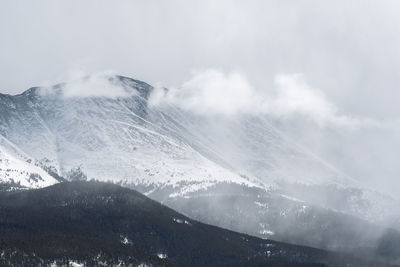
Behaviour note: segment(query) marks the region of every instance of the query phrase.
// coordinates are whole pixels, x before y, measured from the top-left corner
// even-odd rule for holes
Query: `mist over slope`
[[[26,155],[25,164],[32,158],[38,169],[34,173],[45,171],[35,183],[26,183],[27,177],[13,174],[9,169],[0,173],[2,181],[15,184],[30,187],[41,187],[63,179],[92,179],[112,182],[136,189],[150,197],[173,207],[191,217],[206,222],[267,238],[273,238],[326,248],[343,250],[349,247],[369,246],[377,247],[386,230],[368,223],[394,226],[398,213],[398,203],[395,199],[367,188],[342,173],[286,136],[268,116],[257,116],[246,114],[229,119],[219,115],[207,116],[193,113],[171,104],[157,106],[148,104],[155,88],[143,82],[120,76],[95,76],[50,87],[34,87],[17,96],[0,95],[0,134],[3,141],[0,145],[2,152],[9,143],[18,153]],[[368,232],[358,231],[357,226],[365,224],[371,227]]]

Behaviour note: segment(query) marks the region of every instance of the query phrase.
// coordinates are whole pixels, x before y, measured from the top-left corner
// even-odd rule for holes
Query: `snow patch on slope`
[[[14,184],[18,184],[23,187],[30,188],[39,188],[52,185],[58,182],[55,178],[50,175],[37,164],[34,159],[30,157],[15,145],[4,137],[0,135],[0,182],[3,183]]]
[[[15,157],[10,154],[0,147],[0,181],[4,183],[17,184],[24,187],[31,188],[38,188],[52,185],[59,182],[42,169],[40,167],[36,166],[30,162],[26,162]]]

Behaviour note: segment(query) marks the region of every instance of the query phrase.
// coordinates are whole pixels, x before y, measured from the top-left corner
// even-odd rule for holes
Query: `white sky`
[[[35,1],[1,0],[0,8],[0,93],[18,93],[32,86],[65,81],[71,72],[82,71],[89,73],[109,70],[153,83],[178,86],[190,78],[190,71],[213,68],[223,71],[242,71],[255,87],[261,89],[272,86],[276,74],[302,73],[310,85],[323,91],[341,109],[352,114],[382,118],[400,116],[397,102],[400,92],[397,87],[400,67],[400,18],[397,13],[400,6],[399,1],[321,1],[287,0],[267,1],[182,1],[119,1],[39,0]]]

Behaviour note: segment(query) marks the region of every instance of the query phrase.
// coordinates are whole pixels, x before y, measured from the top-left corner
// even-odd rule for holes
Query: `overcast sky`
[[[210,87],[221,84],[235,84],[239,80],[244,87],[237,88],[239,93],[256,98],[258,92],[265,92],[282,83],[291,87],[272,100],[274,104],[291,100],[298,87],[290,85],[301,77],[301,88],[321,109],[308,108],[308,102],[302,103],[301,109],[307,113],[322,110],[331,121],[342,122],[352,118],[374,122],[398,120],[400,116],[399,100],[400,46],[400,1],[365,0],[323,1],[313,0],[241,1],[209,0],[156,1],[46,0],[27,1],[1,0],[0,5],[0,93],[18,94],[32,86],[46,85],[67,81],[77,73],[89,74],[108,71],[142,80],[151,84],[178,88],[187,86],[192,92],[200,84],[209,84],[208,78],[218,78],[217,83],[212,82]],[[320,151],[335,161],[351,174],[377,177],[385,169],[385,177],[392,177],[387,187],[393,187],[400,172],[397,162],[399,154],[396,149],[400,146],[396,133],[374,129],[363,135],[355,135],[347,140],[349,146],[357,140],[357,144],[343,152],[330,143]],[[226,101],[227,108],[239,104],[244,110],[248,103],[243,103],[238,97],[232,102]],[[389,154],[373,171],[371,164],[380,160],[382,154]],[[354,164],[351,159],[357,156],[363,159]],[[346,163],[341,162],[343,154],[347,154]],[[313,140],[314,136],[308,134],[305,139]],[[374,145],[373,151],[365,149]]]
[[[241,71],[257,90],[270,87],[276,74],[302,73],[310,85],[324,91],[328,98],[342,110],[350,114],[380,118],[399,117],[398,100],[400,93],[398,89],[398,75],[400,68],[400,32],[399,1],[298,1],[220,1],[147,1],[75,1],[41,0],[35,1],[1,0],[0,8],[0,93],[18,93],[32,86],[65,81],[73,72],[82,71],[89,73],[110,70],[152,83],[177,86],[189,79],[191,71],[211,68],[223,71]]]

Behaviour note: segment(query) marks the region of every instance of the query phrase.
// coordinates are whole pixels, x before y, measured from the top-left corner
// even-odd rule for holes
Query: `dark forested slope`
[[[278,266],[322,266],[326,265],[337,266],[370,266],[376,266],[377,263],[367,263],[342,254],[328,252],[321,250],[260,239],[194,221],[132,190],[115,185],[96,182],[65,182],[41,189],[15,192],[1,192],[0,197],[0,265],[10,265],[21,266],[36,265],[65,264],[72,261],[90,266],[102,263],[109,265],[138,265],[143,263],[152,266],[255,266],[259,265]]]

